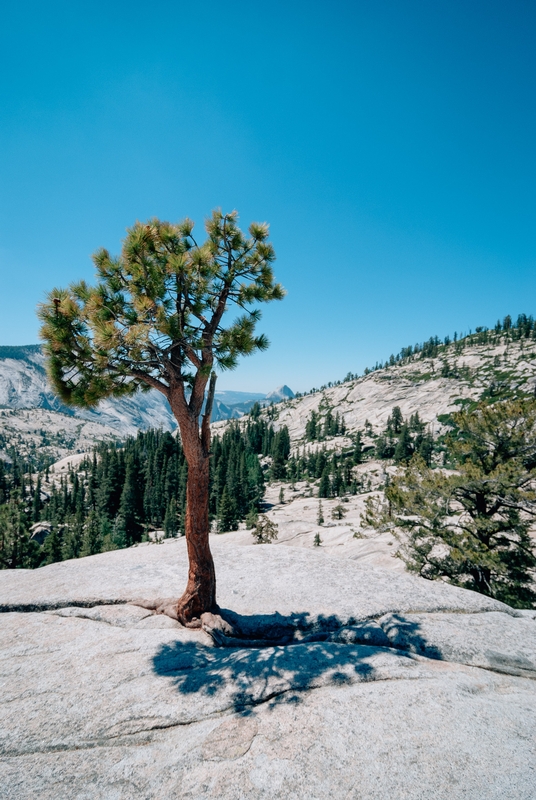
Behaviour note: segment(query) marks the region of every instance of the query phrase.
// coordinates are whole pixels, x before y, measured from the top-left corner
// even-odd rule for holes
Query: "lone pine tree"
[[[209,485],[210,421],[216,381],[215,368],[233,369],[239,357],[268,347],[266,336],[254,334],[261,313],[253,304],[282,299],[285,290],[275,281],[271,265],[275,258],[266,223],[251,223],[248,237],[238,228],[236,211],[225,215],[216,209],[206,223],[207,239],[200,245],[193,236],[194,223],[188,219],[176,225],[154,219],[146,223],[137,222],[127,233],[120,257],[113,257],[103,248],[93,256],[99,282],[92,288],[84,280],[65,289],[54,289],[38,310],[49,375],[58,394],[68,404],[90,408],[109,395],[119,397],[154,388],[166,397],[178,424],[188,468],[185,530],[189,562],[188,580],[185,592],[172,607],[161,608],[187,625],[199,625],[201,614],[217,610],[215,569],[209,545]],[[227,318],[232,306],[243,312],[233,321]],[[204,416],[200,419],[205,400]]]

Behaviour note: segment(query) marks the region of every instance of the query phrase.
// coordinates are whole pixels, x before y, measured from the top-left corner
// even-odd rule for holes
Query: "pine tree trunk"
[[[209,544],[209,518],[208,511],[209,489],[209,457],[201,453],[198,458],[188,462],[187,498],[185,531],[189,563],[188,582],[185,591],[178,602],[177,612],[179,621],[185,625],[196,625],[202,614],[206,612],[213,612],[217,611],[216,596],[216,581],[214,564]]]
[[[177,604],[177,617],[182,624],[192,627],[199,627],[201,615],[206,612],[214,613],[218,610],[216,599],[216,580],[214,564],[209,544],[209,496],[210,418],[212,399],[207,402],[208,415],[204,418],[201,432],[197,414],[189,413],[180,396],[170,398],[171,407],[179,424],[184,453],[188,466],[188,474],[186,492],[186,511],[185,532],[189,564],[187,587]],[[213,398],[215,378],[211,381],[211,394]]]

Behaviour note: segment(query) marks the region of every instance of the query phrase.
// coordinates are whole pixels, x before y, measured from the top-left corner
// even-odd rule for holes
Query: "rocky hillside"
[[[405,419],[417,411],[422,420],[428,424],[435,435],[442,429],[441,417],[468,401],[499,393],[503,396],[519,393],[534,394],[536,387],[536,341],[529,338],[514,339],[512,333],[483,331],[456,342],[437,345],[433,357],[420,352],[358,378],[325,387],[321,390],[281,402],[274,408],[274,427],[287,426],[294,446],[305,443],[305,426],[314,410],[323,421],[329,412],[340,415],[345,424],[347,433],[368,429],[377,433],[384,428],[394,406],[399,406]],[[344,442],[344,438],[326,443],[335,447]],[[227,423],[219,423],[216,428],[222,428]]]
[[[324,421],[328,413],[339,414],[348,434],[360,430],[378,433],[383,428],[394,406],[399,406],[405,418],[417,411],[434,435],[442,430],[441,418],[464,402],[499,393],[503,396],[514,393],[533,394],[536,388],[536,341],[530,336],[520,336],[518,329],[496,332],[483,330],[456,342],[438,343],[393,361],[392,365],[294,397],[288,386],[282,386],[267,395],[217,391],[214,424],[216,431],[224,428],[230,419],[238,419],[248,412],[256,400],[265,406],[276,403],[267,414],[277,428],[287,425],[294,447],[305,443],[305,426],[313,411]],[[152,427],[174,430],[176,426],[165,399],[155,390],[128,399],[103,401],[96,410],[67,409],[53,394],[48,384],[39,346],[17,348],[0,348],[0,451],[6,453],[11,445],[19,448],[21,455],[30,455],[38,449],[56,458],[89,449],[95,441],[112,438],[121,438]],[[349,440],[343,436],[323,443],[337,449],[345,445]]]

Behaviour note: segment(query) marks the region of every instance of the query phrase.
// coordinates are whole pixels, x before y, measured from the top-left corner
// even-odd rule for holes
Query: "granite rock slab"
[[[147,800],[154,798],[188,798],[328,800],[377,800],[405,798],[533,800],[536,783],[536,625],[533,611],[521,612],[469,591],[303,549],[235,546],[218,536],[213,542],[221,604],[240,617],[245,630],[262,618],[292,628],[305,638],[284,645],[217,647],[205,631],[183,629],[177,622],[130,603],[133,599],[177,595],[185,582],[186,562],[183,541],[135,548],[53,565],[37,571],[0,572],[0,764],[0,795],[8,800]]]

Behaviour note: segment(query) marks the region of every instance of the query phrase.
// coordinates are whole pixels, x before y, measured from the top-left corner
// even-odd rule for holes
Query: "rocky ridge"
[[[383,429],[394,405],[399,405],[405,418],[417,411],[434,434],[442,430],[441,416],[455,410],[461,403],[478,399],[482,394],[505,389],[533,394],[536,386],[536,342],[530,339],[512,340],[504,336],[497,341],[478,343],[478,336],[459,350],[453,342],[435,358],[413,357],[403,362],[304,396],[294,397],[288,386],[282,386],[265,396],[231,392],[217,392],[214,431],[225,429],[231,419],[240,419],[257,399],[263,404],[276,403],[270,415],[276,428],[287,424],[293,445],[303,445],[306,422],[314,410],[323,419],[329,410],[344,419],[348,434],[364,429],[367,422],[376,433]],[[176,425],[165,400],[157,391],[150,391],[131,398],[103,401],[97,410],[68,409],[55,398],[47,382],[41,350],[37,345],[19,348],[0,348],[0,451],[15,446],[23,456],[37,451],[57,459],[90,449],[96,441],[123,437],[151,427],[174,430]],[[321,443],[330,449],[339,449],[351,443],[347,437],[339,437],[333,441]]]
[[[274,427],[287,425],[293,445],[303,445],[305,441],[305,425],[314,410],[322,420],[329,411],[342,417],[349,434],[366,429],[366,422],[376,434],[383,430],[394,406],[398,405],[405,419],[418,412],[421,420],[428,424],[434,435],[444,429],[439,418],[459,408],[461,404],[479,399],[482,395],[500,391],[534,394],[536,387],[536,342],[524,339],[513,341],[505,337],[479,345],[477,336],[474,340],[458,350],[453,342],[435,358],[413,357],[399,364],[380,369],[362,377],[281,402],[275,408]],[[342,437],[324,443],[328,447],[340,448],[349,442]],[[215,423],[215,431],[224,428],[229,422]]]

